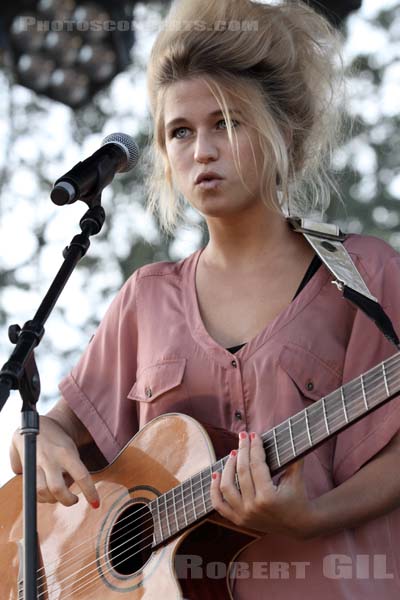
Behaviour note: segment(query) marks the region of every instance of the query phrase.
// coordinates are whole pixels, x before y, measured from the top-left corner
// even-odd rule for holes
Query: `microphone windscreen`
[[[119,145],[126,153],[127,160],[126,165],[119,170],[119,172],[127,172],[135,167],[139,159],[139,149],[134,139],[130,136],[124,133],[112,133],[105,137],[102,142],[101,146],[111,143]]]

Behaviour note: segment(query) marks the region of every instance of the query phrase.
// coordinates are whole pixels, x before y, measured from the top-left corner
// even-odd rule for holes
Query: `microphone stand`
[[[63,252],[64,261],[32,320],[27,321],[22,329],[18,324],[9,327],[9,339],[16,346],[9,359],[0,370],[0,412],[8,398],[12,389],[18,389],[23,400],[20,432],[24,438],[23,499],[23,534],[24,540],[23,563],[23,581],[18,582],[18,598],[22,588],[24,600],[37,600],[37,572],[38,566],[36,484],[36,437],[39,432],[39,418],[36,407],[40,392],[40,380],[33,349],[38,346],[44,334],[44,326],[69,278],[80,259],[85,255],[90,245],[89,237],[100,232],[105,220],[105,212],[101,205],[101,193],[91,199],[90,208],[80,220],[81,233],[75,236]]]

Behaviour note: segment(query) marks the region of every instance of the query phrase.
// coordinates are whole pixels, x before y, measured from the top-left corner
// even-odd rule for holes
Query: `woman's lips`
[[[205,179],[195,185],[203,189],[214,189],[219,186],[222,182],[224,180],[220,179],[215,179],[205,180]]]

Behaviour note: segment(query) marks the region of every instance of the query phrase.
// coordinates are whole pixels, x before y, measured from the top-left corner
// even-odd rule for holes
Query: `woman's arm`
[[[382,450],[350,478],[337,487],[317,498],[313,502],[313,517],[308,530],[308,537],[329,534],[341,529],[357,527],[370,520],[380,516],[400,506],[400,433],[398,433]]]
[[[93,438],[83,424],[78,418],[63,398],[61,398],[45,416],[52,419],[57,422],[74,441],[78,448],[92,442]]]
[[[280,533],[300,539],[306,539],[326,535],[342,529],[357,527],[367,521],[389,512],[400,505],[400,434],[396,435],[378,454],[349,479],[337,487],[313,500],[308,499],[303,478],[301,460],[286,470],[281,479],[278,486],[274,485],[265,461],[265,454],[261,439],[256,433],[239,439],[239,448],[236,455],[231,455],[222,474],[217,476],[211,483],[211,497],[214,508],[223,516],[238,525],[255,529],[259,531]],[[236,471],[239,479],[240,493],[233,482]]]

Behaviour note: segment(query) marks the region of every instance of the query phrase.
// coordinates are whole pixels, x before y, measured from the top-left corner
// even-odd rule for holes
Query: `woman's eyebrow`
[[[176,117],[167,123],[165,127],[168,129],[180,123],[184,122],[188,122],[191,120],[184,117]],[[223,112],[219,109],[209,113],[208,118],[214,117],[217,116],[223,116]],[[232,108],[228,108],[228,113],[232,115],[233,114],[237,114],[240,112],[236,109]]]

